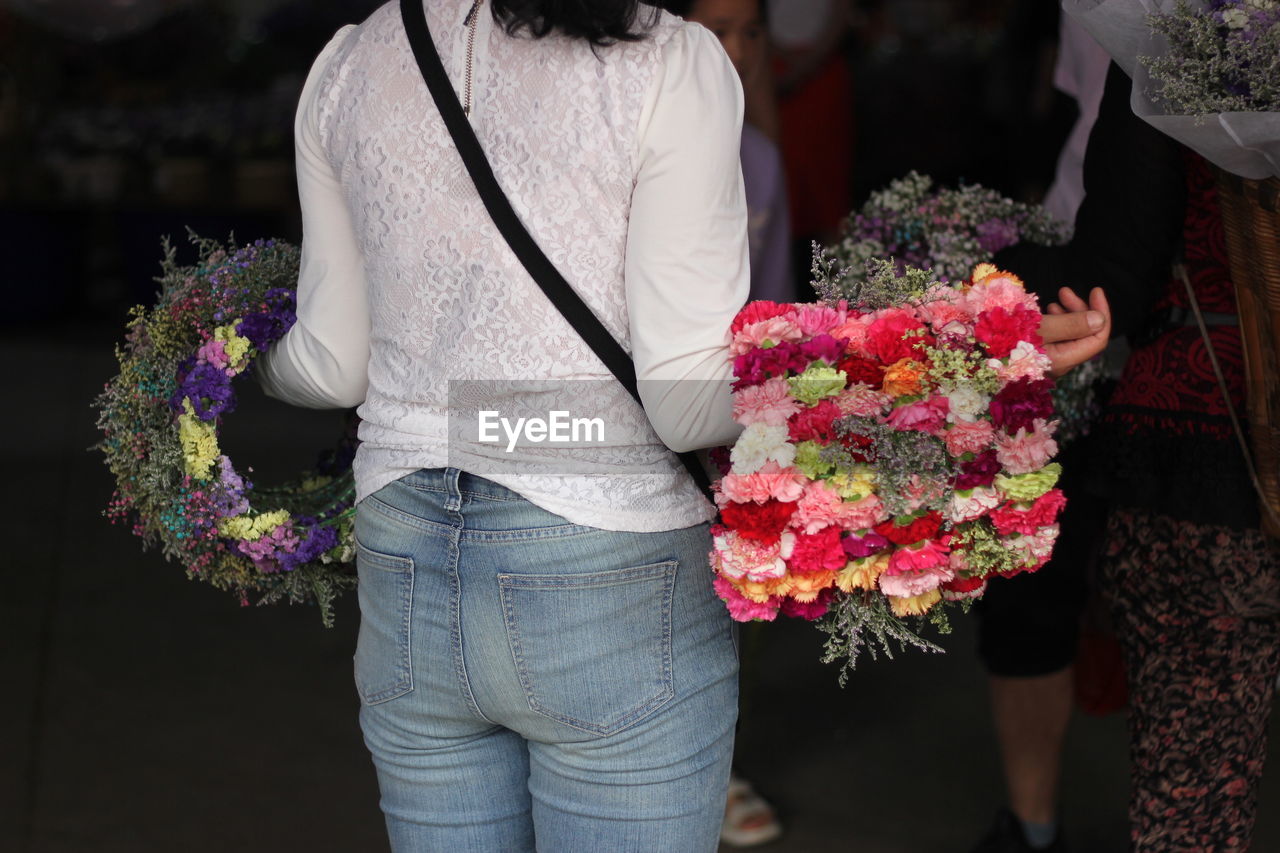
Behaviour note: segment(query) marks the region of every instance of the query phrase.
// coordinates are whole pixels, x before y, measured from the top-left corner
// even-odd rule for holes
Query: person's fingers
[[[1100,312],[1084,311],[1074,311],[1066,313],[1042,315],[1039,329],[1042,339],[1047,343],[1069,341],[1088,337],[1101,329],[1105,322],[1105,318]]]
[[[1110,312],[1109,303],[1103,289],[1099,287],[1094,287],[1089,294],[1089,307],[1105,315],[1109,327],[1110,321]]]
[[[1048,314],[1057,315],[1065,314],[1067,311],[1063,306],[1055,302],[1048,305],[1046,310]]]
[[[1069,288],[1064,287],[1059,289],[1059,302],[1070,311],[1080,311],[1087,310],[1088,304],[1075,293],[1075,291]]]
[[[1059,376],[1076,366],[1101,353],[1109,340],[1106,335],[1095,335],[1090,337],[1046,345],[1045,350],[1050,359],[1052,375]]]

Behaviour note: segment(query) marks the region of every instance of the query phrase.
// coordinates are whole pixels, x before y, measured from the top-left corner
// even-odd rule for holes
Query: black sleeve
[[[1181,237],[1186,204],[1185,165],[1180,144],[1138,118],[1129,106],[1130,80],[1114,62],[1109,69],[1097,120],[1090,134],[1083,167],[1085,197],[1076,215],[1074,236],[1067,245],[1053,248],[1021,243],[997,254],[996,264],[1021,277],[1044,305],[1056,300],[1059,287],[1070,287],[1083,297],[1095,286],[1103,287],[1112,309],[1114,335],[1130,335],[1141,330],[1154,303],[1164,291]]]

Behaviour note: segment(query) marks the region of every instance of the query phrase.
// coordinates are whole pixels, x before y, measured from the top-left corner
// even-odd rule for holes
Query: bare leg
[[[996,735],[1000,746],[1010,808],[1020,820],[1031,823],[1048,824],[1056,821],[1057,795],[1062,748],[1073,705],[1072,667],[1048,675],[1020,678],[989,676],[989,684]]]

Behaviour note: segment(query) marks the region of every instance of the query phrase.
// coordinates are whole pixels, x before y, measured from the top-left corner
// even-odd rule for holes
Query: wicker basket
[[[1262,510],[1263,530],[1280,538],[1280,451],[1280,177],[1253,181],[1218,169],[1219,199],[1239,312],[1246,371],[1250,442],[1261,492],[1260,498],[1271,511]]]

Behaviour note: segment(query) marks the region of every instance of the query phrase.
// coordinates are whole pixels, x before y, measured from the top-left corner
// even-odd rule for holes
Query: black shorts
[[[975,609],[978,616],[978,654],[989,674],[1006,677],[1029,677],[1053,674],[1074,662],[1082,613],[1087,603],[1091,568],[1104,531],[1106,502],[1074,485],[1079,478],[1071,473],[1087,463],[1069,450],[1063,456],[1064,475],[1061,486],[1069,501],[1060,519],[1061,531],[1052,559],[1037,572],[993,579]]]

